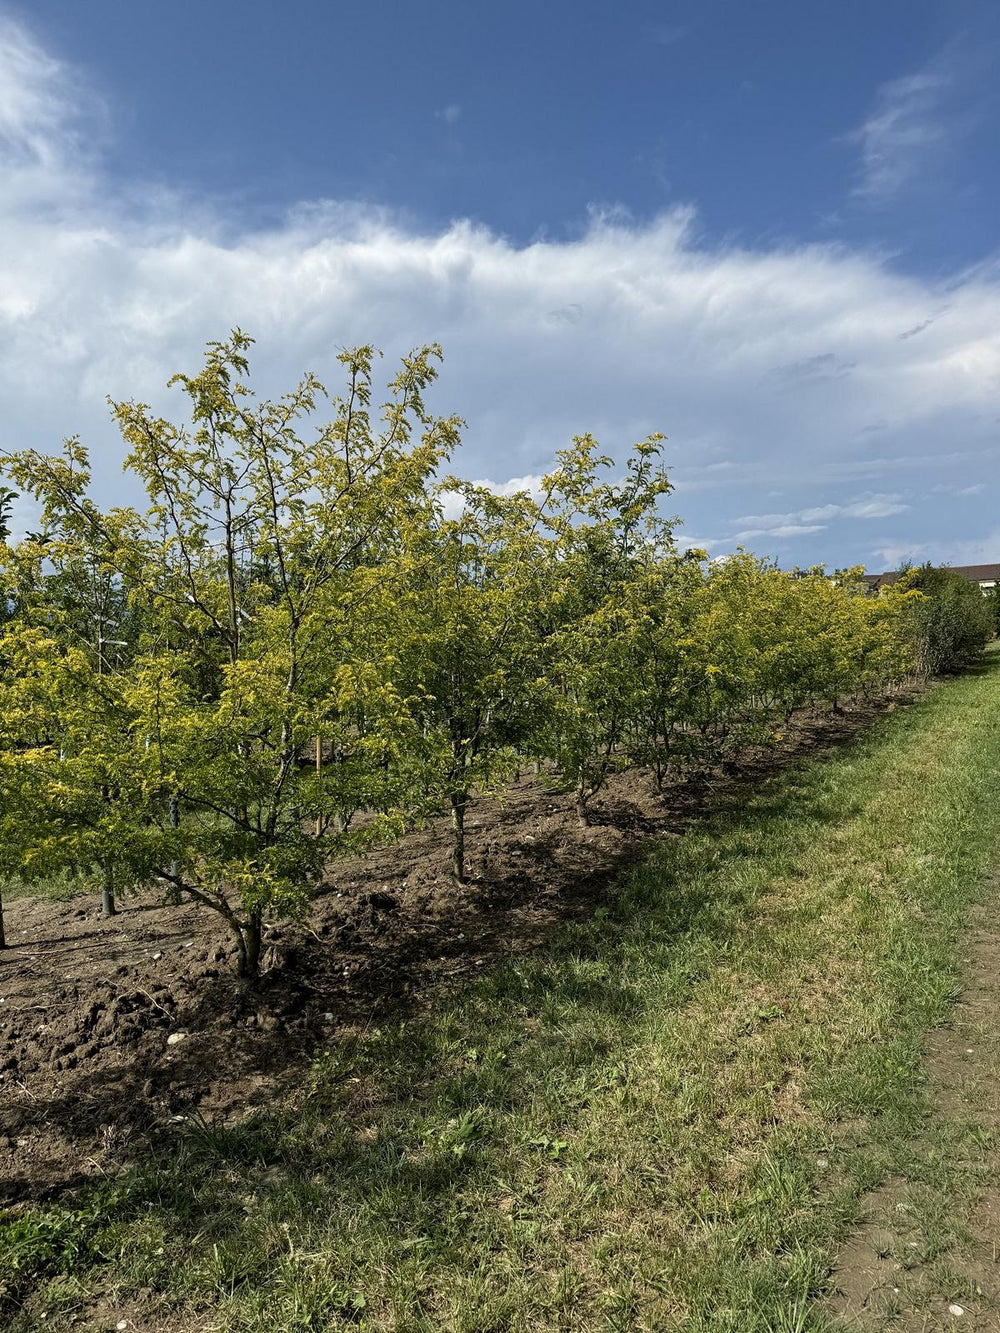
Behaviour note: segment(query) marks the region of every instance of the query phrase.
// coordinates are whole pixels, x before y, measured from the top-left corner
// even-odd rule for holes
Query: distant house
[[[978,585],[983,593],[992,592],[1000,581],[1000,563],[964,566],[949,566],[951,571]],[[900,571],[891,571],[879,574],[867,574],[862,577],[872,591],[876,591],[880,588],[895,583],[900,577]]]

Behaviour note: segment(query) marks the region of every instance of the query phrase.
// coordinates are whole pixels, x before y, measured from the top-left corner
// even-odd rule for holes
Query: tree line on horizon
[[[36,881],[67,874],[100,890],[108,914],[121,894],[159,885],[168,897],[186,896],[221,914],[233,932],[241,977],[258,975],[264,924],[303,916],[329,862],[386,841],[444,810],[451,814],[451,873],[464,883],[466,810],[477,793],[501,788],[528,763],[573,791],[582,824],[609,773],[629,764],[647,765],[661,786],[673,772],[711,764],[745,744],[770,744],[796,708],[890,691],[910,677],[961,668],[993,637],[993,605],[951,571],[920,567],[871,597],[859,569],[783,571],[744,552],[710,563],[701,552],[680,552],[660,504],[671,490],[657,434],[634,445],[619,476],[588,434],[559,451],[538,495],[503,496],[445,473],[460,440],[461,420],[432,414],[424,401],[441,353],[433,344],[404,358],[379,412],[372,407],[374,348],[364,346],[339,355],[345,387],[332,399],[313,374],[277,400],[258,400],[249,388],[248,336],[209,344],[201,371],[173,377],[188,401],[188,422],[176,425],[133,400],[112,404],[148,507],[102,507],[92,496],[89,451],[74,438],[55,456],[28,450],[6,456],[6,477],[40,504],[41,530],[15,543],[0,529],[0,876]],[[322,401],[332,414],[314,424]]]

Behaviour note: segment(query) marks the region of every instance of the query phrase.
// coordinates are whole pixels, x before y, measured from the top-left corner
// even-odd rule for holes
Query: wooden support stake
[[[321,777],[323,765],[322,740],[321,736],[316,736],[315,743],[315,768],[317,777]],[[322,830],[322,818],[317,816],[315,833],[317,837],[321,836]]]

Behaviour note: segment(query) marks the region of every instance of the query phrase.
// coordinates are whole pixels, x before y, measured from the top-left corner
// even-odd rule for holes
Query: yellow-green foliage
[[[373,349],[363,347],[339,356],[348,381],[326,425],[311,424],[326,391],[311,374],[278,401],[257,401],[248,386],[248,337],[210,345],[200,374],[174,378],[188,400],[189,424],[175,425],[136,402],[114,404],[132,472],[148,494],[147,509],[102,509],[90,495],[89,453],[74,439],[54,458],[29,451],[9,458],[7,471],[42,507],[42,534],[0,549],[6,598],[0,657],[0,872],[39,876],[66,869],[99,877],[107,893],[157,882],[170,892],[186,891],[224,915],[236,935],[243,971],[255,972],[265,919],[302,913],[328,859],[393,835],[429,810],[451,807],[455,833],[454,873],[462,879],[464,811],[472,792],[503,783],[523,759],[546,759],[575,787],[581,819],[610,769],[637,760],[654,764],[659,778],[675,763],[717,758],[728,745],[768,741],[796,706],[886,689],[914,670],[921,653],[921,592],[901,589],[870,599],[855,570],[839,577],[781,572],[742,552],[718,564],[679,551],[660,505],[670,489],[657,435],[634,445],[620,479],[588,435],[561,452],[540,496],[505,496],[441,476],[462,424],[424,406],[440,349],[430,346],[403,360],[377,424],[371,414]],[[311,764],[318,737],[323,765]]]

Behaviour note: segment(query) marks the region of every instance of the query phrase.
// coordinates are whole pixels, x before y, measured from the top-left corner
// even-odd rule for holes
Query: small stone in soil
[[[170,1034],[167,1038],[167,1045],[170,1046],[176,1045],[186,1039],[186,1032],[176,1032]]]
[[[956,1317],[960,1317],[964,1315],[965,1311],[963,1307],[957,1304],[950,1304],[948,1308],[949,1309],[949,1313]]]

